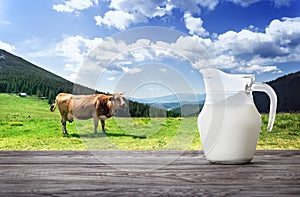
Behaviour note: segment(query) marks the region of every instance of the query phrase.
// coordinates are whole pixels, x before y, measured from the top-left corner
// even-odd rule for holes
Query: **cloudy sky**
[[[296,0],[51,0],[0,0],[0,48],[17,55],[35,64],[70,80],[81,83],[100,90],[113,92],[124,90],[129,95],[141,96],[141,92],[148,91],[152,96],[165,94],[186,91],[190,89],[198,93],[204,90],[197,85],[200,77],[198,70],[204,67],[211,66],[217,67],[228,73],[255,73],[257,81],[269,81],[285,74],[300,70],[300,1]],[[178,83],[183,81],[187,83]]]

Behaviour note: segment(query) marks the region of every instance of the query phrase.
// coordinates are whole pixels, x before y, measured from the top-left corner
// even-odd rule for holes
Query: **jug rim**
[[[230,91],[225,91],[227,90],[221,91],[222,90],[216,91],[210,91],[210,90],[203,94],[212,93],[227,94],[242,93],[250,93],[254,91],[254,90],[251,89],[253,88],[249,88],[244,90]]]
[[[202,73],[205,87],[205,92],[208,93],[221,92],[219,93],[226,92],[231,92],[240,93],[238,92],[251,93],[252,91],[252,86],[255,80],[255,75],[253,74],[232,74],[226,73],[221,70],[214,68],[208,68],[206,69],[202,69],[201,72]]]

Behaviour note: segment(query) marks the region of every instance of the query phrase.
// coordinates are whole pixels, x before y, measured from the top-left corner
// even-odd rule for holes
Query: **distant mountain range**
[[[205,100],[205,94],[188,94],[178,93],[180,94],[175,94],[157,97],[147,98],[128,98],[131,100],[151,105],[151,106],[162,107],[165,109],[169,110],[180,107],[184,105],[203,105]]]
[[[52,103],[57,93],[62,92],[85,94],[91,94],[95,93],[95,90],[73,83],[31,63],[19,57],[0,49],[0,92],[7,93],[15,93],[24,92],[30,95],[42,96],[47,98],[49,103]],[[178,94],[176,95],[170,95],[159,97],[138,99],[140,98],[129,98],[130,101],[137,102],[133,105],[138,109],[143,109],[136,103],[143,103],[152,106],[169,110],[176,112],[183,112],[188,114],[198,114],[204,102],[205,96],[204,94]],[[278,103],[277,112],[300,112],[300,71],[289,74],[267,83],[275,90],[278,98]],[[253,93],[256,106],[260,112],[268,112],[269,108],[269,99],[265,94],[257,92]]]
[[[300,112],[300,71],[277,78],[277,79],[266,83],[272,87],[276,93],[278,102],[277,105],[277,112]],[[197,114],[197,111],[193,110],[196,108],[200,108],[200,111],[205,101],[205,94],[174,94],[160,97],[148,98],[129,98],[132,100],[139,102],[148,104],[152,106],[161,107],[165,109],[175,111],[173,112],[179,113],[181,108],[189,109],[194,112],[191,113]],[[253,92],[254,101],[257,108],[259,112],[268,113],[269,111],[270,102],[268,97],[265,93],[257,92]]]

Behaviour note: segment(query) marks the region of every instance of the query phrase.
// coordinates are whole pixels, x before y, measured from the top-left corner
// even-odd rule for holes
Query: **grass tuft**
[[[13,126],[23,126],[24,125],[23,122],[9,122],[8,125]]]

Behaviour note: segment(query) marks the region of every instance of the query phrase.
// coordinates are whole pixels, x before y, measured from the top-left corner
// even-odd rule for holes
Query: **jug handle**
[[[254,82],[252,85],[252,90],[254,91],[258,91],[266,93],[269,96],[270,100],[270,105],[269,116],[267,130],[270,131],[272,130],[276,114],[277,102],[277,96],[274,90],[268,85],[264,83]]]

